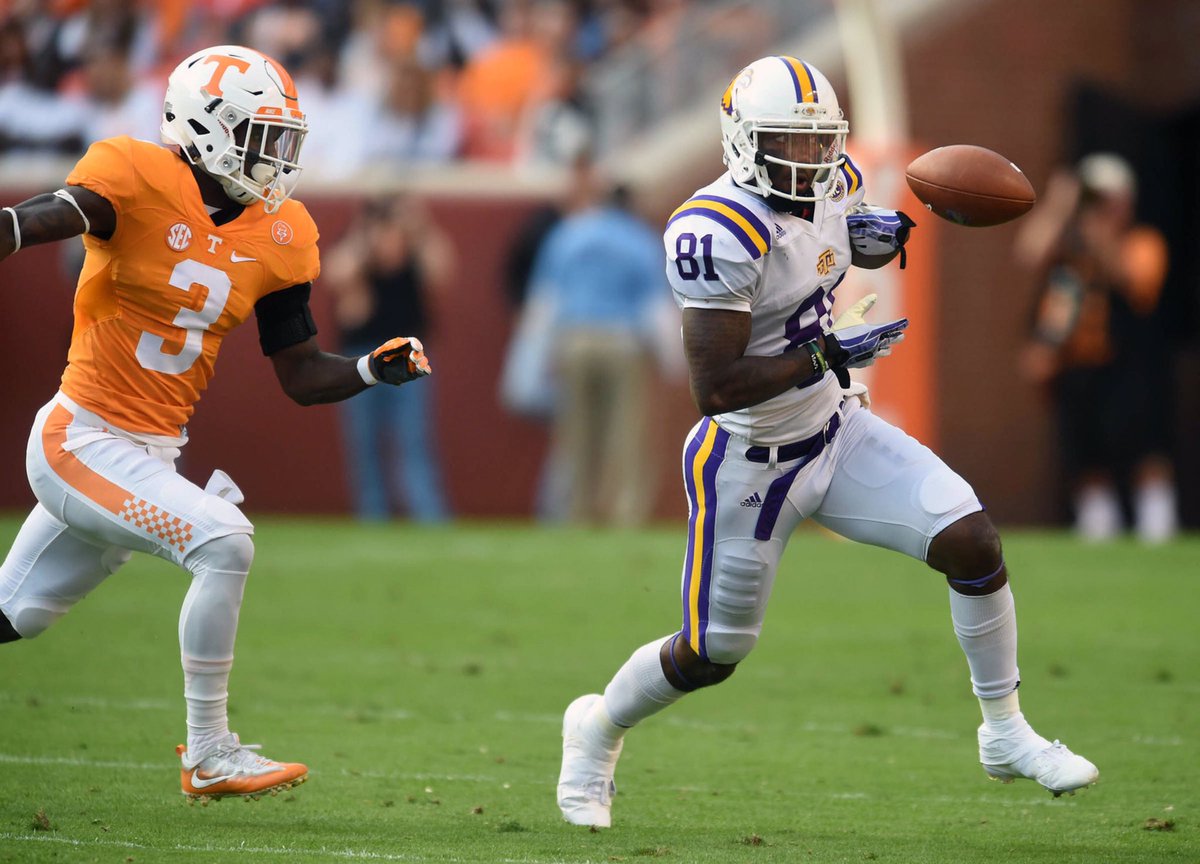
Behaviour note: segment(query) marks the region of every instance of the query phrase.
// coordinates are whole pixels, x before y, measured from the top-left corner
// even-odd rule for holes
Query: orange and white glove
[[[382,382],[394,385],[399,385],[431,374],[431,367],[423,351],[423,344],[415,337],[397,337],[388,341],[370,353],[362,356],[359,360],[357,366],[360,375],[366,384],[371,385]]]

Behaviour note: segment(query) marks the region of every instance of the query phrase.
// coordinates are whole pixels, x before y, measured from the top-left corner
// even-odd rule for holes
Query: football
[[[979,146],[960,144],[936,148],[914,159],[906,169],[906,179],[915,196],[933,213],[959,225],[977,227],[997,225],[1014,219],[1029,211],[1036,201],[1036,194],[1029,180],[1015,164],[1000,154]]]

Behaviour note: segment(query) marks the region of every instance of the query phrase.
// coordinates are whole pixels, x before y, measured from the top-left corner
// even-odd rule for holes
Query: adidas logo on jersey
[[[740,505],[741,507],[754,508],[760,508],[764,505],[758,492],[754,492],[753,494],[742,501]]]
[[[776,240],[782,239],[785,233],[782,227],[778,223],[774,223],[774,235]]]

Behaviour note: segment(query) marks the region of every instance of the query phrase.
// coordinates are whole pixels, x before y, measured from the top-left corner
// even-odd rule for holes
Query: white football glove
[[[894,254],[899,251],[901,257],[900,264],[901,270],[906,265],[904,247],[911,229],[917,224],[902,211],[865,205],[861,205],[847,216],[847,225],[852,245],[857,252],[869,257],[876,257]]]
[[[841,347],[849,353],[848,359],[839,365],[848,368],[861,368],[871,365],[877,358],[889,355],[893,346],[904,339],[903,331],[909,324],[908,318],[897,319],[877,326],[865,323],[865,315],[877,302],[878,294],[872,293],[865,296],[844,312],[833,322],[832,331]]]
[[[834,322],[831,331],[826,334],[826,358],[831,368],[840,369],[861,368],[872,365],[876,358],[889,355],[893,346],[904,339],[903,331],[909,324],[908,318],[897,319],[880,325],[870,325],[865,322],[865,315],[877,301],[877,294],[872,293],[865,296],[844,312]],[[848,374],[843,382],[843,387],[847,386]]]

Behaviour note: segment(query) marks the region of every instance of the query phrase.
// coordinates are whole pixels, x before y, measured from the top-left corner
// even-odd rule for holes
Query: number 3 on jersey
[[[186,292],[198,284],[209,291],[201,309],[181,308],[172,323],[186,333],[182,349],[177,354],[165,353],[164,348],[164,337],[147,332],[141,334],[136,351],[137,360],[146,369],[174,375],[182,374],[191,368],[202,352],[204,332],[220,317],[228,300],[231,288],[231,280],[226,272],[194,260],[184,259],[175,266],[168,281],[171,286]]]
[[[707,281],[715,281],[718,277],[713,265],[712,256],[713,234],[707,234],[700,237],[698,243],[696,235],[689,232],[680,234],[676,242],[676,265],[681,278],[688,281],[695,281],[703,273],[703,278]],[[703,251],[702,257],[703,267],[696,257],[697,244]]]

